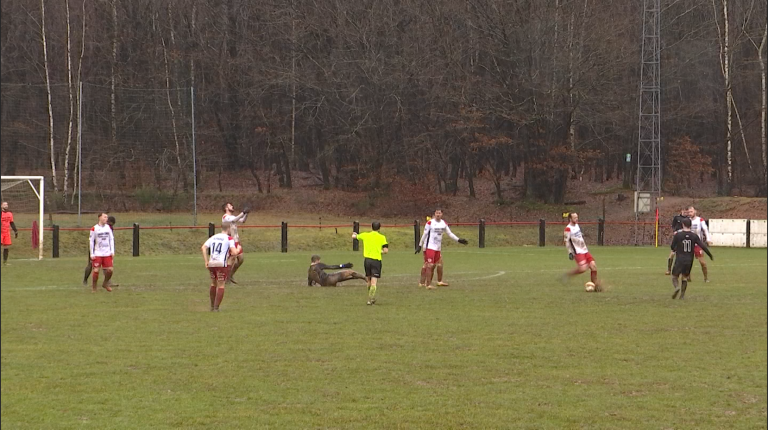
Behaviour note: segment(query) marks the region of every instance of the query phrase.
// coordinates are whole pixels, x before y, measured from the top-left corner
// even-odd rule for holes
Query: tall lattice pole
[[[657,202],[661,192],[661,144],[660,133],[661,117],[660,106],[661,102],[660,79],[660,14],[660,0],[643,0],[643,22],[639,108],[637,164],[636,181],[636,193],[650,193],[651,201]],[[638,245],[638,223],[640,211],[636,209],[635,244]]]

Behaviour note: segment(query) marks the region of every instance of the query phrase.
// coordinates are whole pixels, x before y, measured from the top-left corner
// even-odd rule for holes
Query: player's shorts
[[[689,258],[682,258],[678,257],[675,262],[672,272],[672,276],[677,276],[682,275],[688,277],[690,274],[693,263],[693,259]]]
[[[703,249],[698,245],[694,245],[694,256],[697,258],[701,257],[703,254]]]
[[[441,251],[438,251],[430,249],[426,249],[424,252],[424,260],[426,263],[435,264],[441,261]]]
[[[104,257],[99,257],[97,256],[92,259],[92,264],[93,268],[101,268],[99,267],[108,268],[112,268],[113,266],[113,258],[112,256]]]
[[[367,278],[368,277],[380,278],[381,276],[382,264],[382,260],[377,260],[366,258],[364,261],[365,274]]]
[[[0,245],[5,246],[11,246],[12,242],[10,232],[6,233],[3,233],[0,237]]]
[[[229,267],[209,267],[208,269],[210,274],[211,280],[214,281],[224,282],[228,279]]]
[[[583,254],[575,254],[574,257],[575,260],[578,265],[588,264],[595,261],[594,259],[588,251],[587,253]]]

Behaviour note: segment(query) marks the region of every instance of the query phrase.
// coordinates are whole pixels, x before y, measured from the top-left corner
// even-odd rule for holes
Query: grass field
[[[667,248],[595,248],[593,252],[608,290],[602,294],[582,292],[588,274],[563,286],[557,279],[571,265],[560,248],[450,248],[445,254],[447,287],[431,292],[416,287],[421,257],[396,249],[386,257],[376,306],[365,306],[366,290],[359,280],[337,288],[307,288],[305,275],[310,253],[250,253],[238,276],[241,285],[228,286],[221,313],[209,313],[207,275],[199,255],[122,257],[116,260],[116,292],[92,294],[80,284],[84,257],[37,261],[12,260],[2,271],[2,429],[78,428],[119,429],[381,428],[680,429],[766,428],[766,250],[714,249],[716,260],[710,263],[711,283],[703,284],[697,262],[686,301],[671,300],[670,278],[663,275]],[[361,254],[338,251],[322,253],[325,263],[351,262],[362,269]]]

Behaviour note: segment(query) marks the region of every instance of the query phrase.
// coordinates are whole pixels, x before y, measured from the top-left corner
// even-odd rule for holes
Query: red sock
[[[591,271],[591,281],[596,284],[597,284],[597,271],[595,270],[596,271]]]
[[[217,289],[216,295],[214,309],[218,309],[223,299],[225,288],[222,287]]]
[[[216,286],[214,285],[212,286],[210,286],[210,299],[211,307],[213,308],[215,304],[216,294]]]

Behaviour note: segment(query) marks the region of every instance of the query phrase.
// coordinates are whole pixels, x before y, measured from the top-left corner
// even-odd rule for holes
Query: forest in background
[[[275,187],[292,188],[295,172],[314,173],[326,189],[377,190],[397,180],[424,184],[447,195],[456,194],[460,181],[472,197],[476,177],[491,178],[498,200],[504,200],[509,179],[522,175],[522,197],[562,204],[570,180],[587,176],[597,181],[622,179],[627,188],[635,181],[643,1],[602,0],[439,0],[284,1],[200,0],[3,0],[0,31],[2,99],[2,175],[45,174],[54,192],[69,200],[77,186],[77,135],[82,134],[83,188],[105,182],[119,191],[153,187],[188,193],[193,175],[192,139],[194,135],[197,172],[238,173],[254,181],[260,193]],[[721,196],[736,188],[766,195],[766,2],[762,0],[666,0],[662,2],[661,92],[663,173],[665,191],[677,193],[698,179],[714,178]]]

